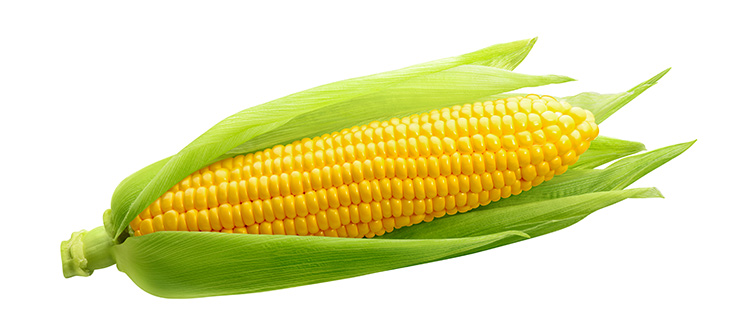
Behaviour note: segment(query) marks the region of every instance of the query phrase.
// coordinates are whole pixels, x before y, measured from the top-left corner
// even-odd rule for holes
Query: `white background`
[[[2,303],[0,322],[6,324],[42,320],[58,323],[249,323],[433,323],[664,324],[735,324],[734,212],[732,208],[733,90],[732,11],[718,1],[678,1],[544,2],[507,1],[503,3],[454,1],[430,2],[370,1],[363,5],[319,2],[252,4],[246,2],[74,1],[6,1],[0,7],[0,142],[2,146],[0,198],[2,209]],[[472,51],[488,45],[539,36],[535,48],[516,71],[533,74],[564,74],[579,80],[535,91],[568,96],[582,91],[621,92],[669,67],[674,67],[664,79],[603,124],[601,134],[644,142],[649,149],[699,139],[688,152],[635,183],[632,187],[657,186],[667,199],[628,200],[602,210],[568,229],[505,247],[455,259],[334,282],[256,294],[183,300],[161,299],[145,293],[114,267],[96,271],[92,277],[63,279],[58,244],[76,230],[98,226],[115,187],[126,176],[149,163],[173,154],[219,120],[241,109],[328,82],[380,72]]]

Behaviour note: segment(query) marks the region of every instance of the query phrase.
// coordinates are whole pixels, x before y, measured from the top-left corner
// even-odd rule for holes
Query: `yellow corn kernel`
[[[258,152],[225,159],[197,171],[174,186],[138,215],[130,224],[133,235],[139,236],[158,231],[210,231],[231,233],[328,236],[360,238],[377,236],[404,227],[469,210],[528,190],[566,171],[588,147],[599,131],[591,112],[547,96],[529,96],[457,106],[347,129],[311,139],[304,139]]]

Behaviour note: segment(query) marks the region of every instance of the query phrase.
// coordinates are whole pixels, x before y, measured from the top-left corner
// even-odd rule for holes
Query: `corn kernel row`
[[[391,196],[391,189],[399,190],[404,187],[409,194],[414,186],[419,193],[433,191],[430,185],[437,179],[448,177],[451,184],[458,176],[460,180],[471,179],[477,181],[481,178],[498,179],[504,174],[531,181],[538,175],[543,176],[573,161],[564,157],[576,157],[576,153],[559,157],[555,146],[547,144],[544,148],[520,149],[515,152],[498,151],[494,153],[486,151],[482,154],[442,156],[416,160],[399,158],[395,161],[389,158],[384,161],[379,157],[369,163],[361,164],[363,168],[350,171],[346,168],[339,170],[339,166],[325,167],[321,170],[315,169],[309,172],[256,177],[245,180],[227,182],[224,176],[218,185],[202,186],[196,188],[190,187],[185,190],[169,191],[149,207],[150,214],[155,215],[173,209],[180,213],[192,209],[201,209],[218,206],[223,203],[238,204],[246,200],[263,200],[312,192],[334,191],[360,188],[361,196],[376,197],[378,192],[371,194],[371,189],[383,189],[383,196]],[[429,187],[422,189],[425,182]],[[505,183],[513,183],[508,178]],[[402,180],[403,186],[398,185]],[[351,166],[358,166],[357,162]]]
[[[130,225],[138,230],[140,235],[162,230],[241,232],[268,234],[309,235],[321,235],[332,230],[339,233],[341,228],[353,235],[355,233],[350,230],[353,224],[359,228],[361,224],[372,225],[369,232],[361,232],[360,236],[376,232],[380,233],[379,229],[383,229],[387,231],[445,215],[460,212],[509,196],[514,190],[520,192],[519,186],[508,186],[501,189],[467,193],[463,192],[430,199],[389,199],[333,208],[318,210],[314,213],[292,213],[287,216],[280,214],[275,214],[267,208],[259,207],[250,211],[246,204],[232,206],[225,204],[220,207],[198,211],[190,210],[183,214],[172,210],[152,218],[136,219]],[[391,229],[374,228],[382,224],[392,224]]]

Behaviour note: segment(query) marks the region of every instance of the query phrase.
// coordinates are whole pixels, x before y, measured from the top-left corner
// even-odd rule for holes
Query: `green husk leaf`
[[[562,219],[572,216],[585,216],[599,209],[616,203],[628,198],[644,198],[663,197],[657,190],[650,188],[620,190],[588,193],[552,199],[545,199],[498,207],[492,207],[493,204],[453,216],[440,218],[428,223],[418,225],[398,230],[380,237],[380,239],[433,239],[475,236],[504,231],[500,229],[513,229],[520,230],[525,228],[516,228],[528,223],[532,224],[543,221]]]
[[[594,92],[585,92],[572,96],[562,97],[556,96],[554,97],[566,101],[575,106],[580,107],[591,111],[595,116],[596,123],[600,124],[625,105],[649,88],[657,83],[670,69],[670,68],[659,73],[653,77],[639,84],[625,92],[610,94],[602,94]],[[524,96],[529,95],[526,93],[504,93],[502,94],[495,94],[475,99],[480,102],[489,101],[511,97]]]
[[[572,81],[569,77],[551,75],[545,76],[535,76],[520,74],[496,68],[473,65],[466,65],[415,78],[382,91],[318,109],[298,116],[298,121],[293,121],[244,143],[228,152],[226,157],[251,152],[276,145],[327,134],[340,130],[347,126],[361,125],[375,121],[385,120],[395,117],[401,117],[466,102],[471,102],[478,97],[486,94],[503,93],[510,89],[541,86]]]
[[[483,223],[486,228],[478,229],[458,223],[438,229],[411,233],[399,239],[366,240],[362,239],[286,236],[233,235],[218,233],[160,232],[140,237],[129,238],[123,244],[114,246],[118,269],[128,274],[139,287],[154,295],[171,298],[184,298],[259,292],[347,278],[460,256],[530,238],[529,234],[520,229],[527,229],[537,236],[566,227],[591,212],[627,198],[660,197],[660,192],[650,188],[585,194],[578,197],[549,200],[537,205],[516,206],[502,214],[495,214],[491,217],[465,214],[464,218],[474,218],[473,224]],[[494,232],[498,228],[514,228],[514,230]]]
[[[596,188],[607,189],[621,189],[626,187],[655,169],[681,154],[693,145],[697,140],[669,146],[658,149],[645,154],[632,156],[615,162],[605,169],[610,171],[610,176],[605,180],[606,184],[599,184]]]
[[[591,111],[595,116],[596,123],[600,124],[625,105],[649,88],[657,83],[670,69],[669,68],[625,92],[616,94],[601,94],[593,92],[586,92],[573,96],[561,98],[574,106],[581,107]]]
[[[514,224],[510,223],[497,225],[495,229],[520,229],[532,238],[547,234],[570,226],[582,220],[590,214],[585,212],[577,213],[573,212],[581,209],[571,209],[565,214],[560,214],[552,218],[538,218]],[[587,198],[603,207],[614,204],[626,198],[663,198],[662,194],[656,188],[640,188],[621,191],[615,191],[595,193],[589,193],[597,195],[597,200],[588,197],[578,198],[581,202],[585,202]],[[462,255],[470,254],[510,244],[526,239],[528,238],[512,238],[508,237],[493,243],[487,247],[480,247],[474,250],[465,252]],[[603,202],[607,200],[607,205]],[[508,221],[513,221],[514,218]]]
[[[646,174],[674,158],[689,148],[695,142],[688,142],[662,148],[642,154],[624,158],[602,170],[572,170],[538,186],[532,190],[458,215],[398,230],[380,237],[393,239],[404,238],[446,238],[436,236],[441,233],[449,237],[468,236],[509,230],[509,228],[488,227],[489,222],[498,222],[505,226],[511,224],[502,220],[502,216],[508,215],[522,218],[524,211],[532,211],[537,208],[539,213],[557,210],[563,211],[560,216],[586,215],[607,205],[615,203],[616,192],[625,188]],[[580,201],[579,209],[591,208],[589,212],[579,213],[571,208],[565,211],[568,206],[575,206]],[[479,233],[461,232],[451,232],[450,229],[468,229]],[[601,196],[593,196],[594,193],[608,193]],[[529,229],[516,229],[524,232]]]
[[[112,206],[112,224],[118,227],[107,231],[116,239],[135,216],[169,188],[189,174],[227,155],[230,150],[258,136],[268,140],[268,132],[279,129],[288,123],[289,127],[303,125],[314,127],[313,121],[302,119],[304,115],[367,96],[371,96],[390,89],[398,93],[407,93],[414,89],[435,87],[441,79],[447,89],[454,89],[459,92],[470,92],[472,97],[479,86],[474,88],[467,80],[478,77],[481,84],[502,79],[508,86],[499,87],[497,92],[505,92],[517,88],[571,80],[567,78],[554,76],[544,77],[531,77],[488,67],[476,66],[480,64],[496,64],[502,67],[513,67],[528,53],[535,40],[528,40],[494,46],[478,51],[456,57],[439,60],[402,69],[369,76],[346,80],[314,88],[241,111],[217,124],[171,158],[165,159],[134,174],[120,184],[113,195]],[[331,114],[332,118],[351,126],[367,117],[361,113],[365,108],[347,104],[338,116]],[[401,111],[407,108],[398,107],[381,107],[382,112],[377,116],[385,116],[390,111]],[[290,135],[293,140],[306,136],[297,128]],[[273,143],[259,143],[253,148],[262,149],[272,145]],[[456,96],[453,92],[447,96]]]
[[[658,149],[637,155],[624,158],[604,169],[586,169],[569,170],[565,173],[536,187],[532,190],[494,203],[485,207],[491,209],[532,202],[604,191],[621,190],[629,186],[649,172],[669,161],[685,151],[694,143],[688,142]]]
[[[579,159],[574,165],[570,166],[570,169],[589,169],[594,168],[623,157],[643,151],[646,149],[643,143],[623,140],[602,136],[598,136],[591,144],[587,151],[579,157]]]
[[[219,233],[160,232],[140,237],[129,238],[125,243],[114,247],[118,268],[127,274],[139,287],[154,295],[171,298],[185,298],[257,292],[310,284],[347,278],[434,261],[492,244],[508,237],[528,238],[523,232],[511,231],[477,237],[436,240],[365,240],[359,239],[269,235],[235,235]]]

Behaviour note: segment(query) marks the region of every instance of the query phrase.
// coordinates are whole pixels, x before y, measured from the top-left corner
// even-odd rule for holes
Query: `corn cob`
[[[435,110],[427,113],[354,127],[337,132],[219,161],[188,176],[156,200],[129,224],[133,235],[140,236],[159,231],[192,231],[261,234],[308,235],[357,238],[379,236],[399,228],[466,211],[525,191],[566,171],[589,146],[599,131],[591,112],[547,96],[529,95]]]

